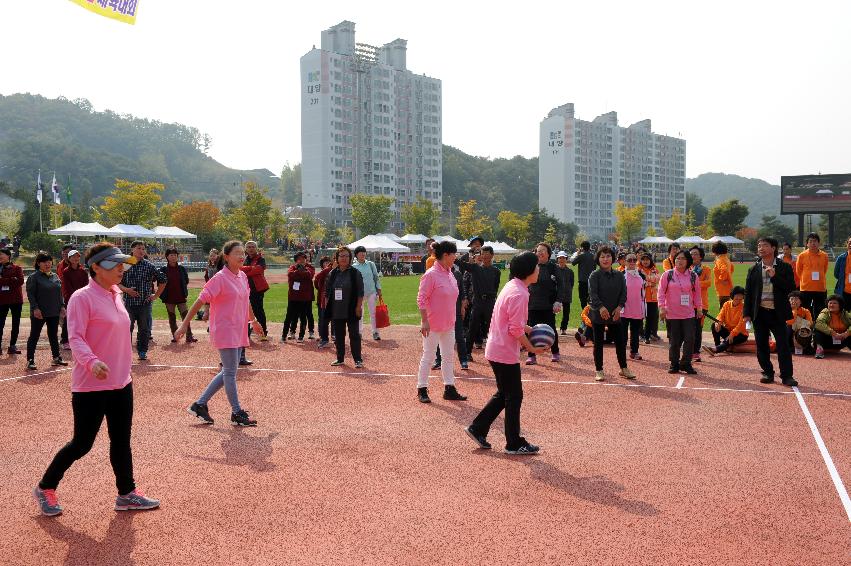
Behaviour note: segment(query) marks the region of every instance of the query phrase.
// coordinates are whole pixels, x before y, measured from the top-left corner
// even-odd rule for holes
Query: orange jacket
[[[702,304],[704,309],[708,310],[709,301],[708,300],[708,292],[712,282],[711,268],[705,264],[701,264],[701,272],[698,277],[700,283]]]
[[[796,287],[800,286],[798,274],[796,268],[796,258],[792,257],[786,258],[785,256],[781,256],[781,259],[786,263],[792,267]]]
[[[733,279],[734,267],[727,254],[720,254],[716,257],[713,270],[716,293],[718,297],[729,297],[733,286]]]
[[[673,262],[671,261],[669,257],[667,257],[662,261],[663,267],[663,272],[666,271],[670,270],[674,268]]]
[[[801,291],[807,291],[822,292],[826,291],[826,276],[828,264],[829,263],[827,254],[822,249],[813,254],[809,249],[805,249],[798,257],[796,263],[796,272],[798,276]]]
[[[436,256],[432,255],[430,255],[426,260],[426,270],[430,269],[434,264],[436,260]]]
[[[591,327],[592,326],[592,322],[589,316],[590,308],[590,304],[585,306],[581,313],[581,318],[587,327]]]
[[[813,319],[811,314],[809,310],[804,307],[800,307],[797,309],[792,309],[792,318],[786,321],[788,326],[792,326],[794,323],[796,318],[800,317],[809,322],[811,327],[813,323]]]
[[[717,317],[721,321],[722,325],[730,331],[732,337],[739,335],[749,336],[743,317],[744,302],[740,303],[738,306],[734,306],[732,300],[724,303]]]
[[[657,296],[658,294],[658,289],[659,273],[655,265],[651,265],[648,269],[641,266],[639,268],[646,278],[645,295],[645,302],[650,303],[654,303],[658,302]]]

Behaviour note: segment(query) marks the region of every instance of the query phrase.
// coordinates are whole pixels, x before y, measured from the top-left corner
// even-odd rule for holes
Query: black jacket
[[[561,281],[561,294],[558,299],[565,305],[569,305],[572,301],[572,297],[574,284],[574,273],[569,264],[563,268],[557,266],[556,272]]]
[[[182,265],[178,264],[178,269],[181,277],[180,284],[182,295],[187,299],[189,295],[188,290],[189,277],[186,268]],[[166,288],[160,296],[161,300],[165,303],[168,291],[168,286],[171,282],[167,280],[166,283]],[[168,265],[159,268],[159,272],[168,278]]]
[[[562,294],[561,281],[557,273],[557,265],[550,261],[543,264],[539,264],[539,274],[537,282],[529,286],[530,299],[529,300],[529,310],[551,310]]]
[[[792,318],[791,307],[788,300],[789,293],[795,289],[794,275],[790,265],[781,260],[775,259],[775,275],[771,280],[774,291],[774,307],[779,320],[785,321]],[[760,259],[749,270],[746,278],[745,297],[743,312],[743,316],[756,320],[761,298],[763,285],[762,276],[763,263]]]
[[[612,320],[604,321],[601,317],[599,312],[601,307],[606,307],[610,314],[618,307],[624,308],[627,296],[627,291],[625,277],[623,273],[614,268],[608,271],[597,269],[589,276],[589,303],[590,307],[589,314],[592,321],[597,324],[604,324]]]
[[[589,251],[583,251],[578,253],[571,263],[574,265],[578,265],[578,280],[581,282],[587,283],[591,273],[595,270],[596,266],[595,255]]]

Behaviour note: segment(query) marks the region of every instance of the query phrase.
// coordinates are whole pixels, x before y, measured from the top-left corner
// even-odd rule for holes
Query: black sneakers
[[[671,374],[675,374],[679,373],[680,369],[678,365],[671,365],[667,371],[667,373]]]
[[[231,421],[234,426],[252,427],[257,426],[257,421],[250,418],[248,414],[245,410],[241,410],[236,413],[232,413],[231,417]]]
[[[191,406],[190,406],[187,411],[196,417],[205,424],[214,424],[214,419],[210,417],[207,405],[198,404],[197,402],[193,402]]]
[[[774,375],[769,375],[763,372],[761,377],[760,379],[760,383],[766,384],[773,383],[774,381]]]
[[[692,375],[696,375],[697,373],[693,366],[691,364],[687,364],[685,365],[681,365],[681,371],[682,371],[687,374]]]
[[[36,364],[35,364],[34,360],[30,359],[29,361],[28,359],[27,368],[29,370],[36,370],[37,368]]]
[[[64,361],[61,357],[54,357],[52,361],[51,365],[56,366],[68,366],[68,362]]]
[[[419,402],[424,403],[431,403],[431,399],[429,398],[428,391],[426,387],[419,387],[418,390],[418,398]]]
[[[788,377],[790,378],[782,378],[781,380],[783,385],[791,387],[795,387],[798,386],[798,382],[792,377]]]
[[[433,370],[441,369],[441,363],[439,362],[435,362],[431,367],[432,371]]]
[[[472,425],[465,428],[466,433],[472,440],[478,444],[479,448],[484,449],[491,449],[492,447],[490,443],[488,443],[485,436],[480,434],[473,429]]]
[[[517,455],[531,455],[536,454],[540,451],[540,447],[524,441],[524,444],[521,444],[518,448],[514,449],[510,449],[506,446],[505,452],[506,454]]]
[[[443,394],[443,398],[447,400],[451,400],[462,401],[467,400],[467,397],[460,394],[457,390],[454,385],[446,385]]]
[[[239,362],[239,366],[248,366],[253,364],[253,361],[250,360],[246,358],[242,358]]]

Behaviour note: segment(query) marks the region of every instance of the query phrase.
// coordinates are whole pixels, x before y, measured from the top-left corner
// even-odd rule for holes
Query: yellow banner
[[[133,25],[135,24],[138,4],[138,0],[70,0],[73,2],[93,12],[105,17]]]

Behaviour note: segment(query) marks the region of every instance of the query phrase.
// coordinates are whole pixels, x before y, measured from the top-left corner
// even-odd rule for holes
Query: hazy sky
[[[0,0],[3,47],[0,56],[0,93],[31,92],[49,97],[88,98],[96,108],[194,126],[213,136],[212,157],[236,169],[266,167],[278,174],[284,162],[300,162],[299,58],[320,40],[321,31],[343,20],[355,21],[358,42],[380,45],[400,37],[408,40],[408,68],[443,80],[443,142],[471,154],[494,157],[537,156],[539,123],[554,106],[574,101],[578,115],[586,120],[615,109],[623,126],[650,117],[654,131],[687,138],[687,176],[720,171],[778,182],[782,174],[851,172],[851,1],[577,2],[398,2],[282,2],[278,0],[140,0],[136,26],[102,18],[66,0]]]

